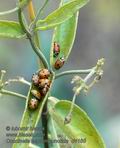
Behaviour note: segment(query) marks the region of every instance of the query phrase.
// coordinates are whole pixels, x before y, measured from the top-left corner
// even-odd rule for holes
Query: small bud
[[[97,75],[99,76],[96,76],[95,80],[99,81],[100,79],[101,81],[102,75]]]
[[[5,70],[1,70],[1,73],[4,74],[7,72]]]
[[[71,114],[69,114],[65,117],[64,122],[64,124],[69,124],[71,121]]]
[[[39,76],[37,74],[33,74],[32,79],[33,84],[37,86],[38,84],[39,86]]]
[[[103,74],[103,70],[99,70],[101,71],[96,72],[97,76],[95,78],[96,82],[97,81],[101,80]]]
[[[76,75],[77,76],[74,76],[71,82],[72,84],[78,81],[80,81],[80,77]]]
[[[97,66],[103,66],[105,62],[105,59],[103,58],[99,60],[98,59]]]
[[[84,87],[84,89],[83,90],[86,95],[88,94],[89,88],[90,87]]]

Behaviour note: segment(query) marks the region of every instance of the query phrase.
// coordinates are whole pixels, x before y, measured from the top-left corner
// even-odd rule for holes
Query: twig
[[[74,93],[72,102],[69,113],[68,114],[65,118],[64,123],[66,124],[70,123],[73,109],[76,98],[79,93],[80,95],[80,93],[83,88],[86,93],[94,84],[100,80],[103,74],[102,66],[104,65],[105,60],[106,59],[102,58],[100,59],[99,59],[95,67],[93,67],[87,76],[83,79],[79,77],[73,79],[72,82],[72,83],[76,83],[76,87],[74,89],[75,93]],[[96,75],[93,81],[90,85],[86,85],[87,82],[95,73]]]
[[[42,113],[42,124],[44,128],[43,136],[44,142],[44,144],[45,148],[46,148],[50,147],[48,145],[48,122],[47,109],[47,103],[45,103]]]
[[[6,72],[5,70],[1,70],[1,71],[0,75],[1,73],[0,78],[0,87],[2,85],[4,76]]]
[[[43,116],[42,117],[42,123],[45,131],[44,134],[44,138],[43,136],[44,140],[44,146],[46,147],[50,146],[48,144],[48,131],[47,127],[48,129],[47,124],[48,124],[47,119],[47,114]],[[34,24],[35,22],[34,26],[36,26],[36,22],[37,18],[36,18],[34,9],[33,4],[31,1],[28,6],[29,15],[30,15],[31,22],[35,20],[35,21]],[[35,44],[39,49],[40,50],[39,38],[37,32],[36,32],[32,35],[34,35]],[[45,111],[46,113],[47,111],[47,101],[46,100],[42,113],[43,115]],[[42,60],[43,59],[39,59],[39,62],[40,66],[44,68],[45,66],[45,65]],[[48,67],[48,64],[46,60],[47,65],[46,63],[47,67]],[[34,44],[32,45],[31,43],[32,47]],[[38,15],[37,16],[38,18]]]
[[[73,96],[72,102],[69,113],[68,114],[65,118],[64,123],[67,124],[71,121],[71,117],[73,109],[77,95],[81,93],[80,92],[83,88],[85,85],[84,84],[94,75],[96,71],[95,70],[95,66],[92,70],[91,68],[91,72],[85,77],[83,81],[85,82],[83,83],[82,83],[80,87],[76,90]]]
[[[24,22],[22,15],[22,12],[20,8],[18,12],[19,21],[21,25],[21,26],[26,34],[30,42],[33,49],[38,56],[40,61],[42,61],[44,68],[50,69],[49,68],[49,66],[47,61],[45,57],[38,46],[40,45],[36,45],[36,42],[34,42],[34,37],[33,37],[28,29],[29,29],[28,26],[25,25]],[[43,124],[45,130],[44,141],[45,148],[48,148],[49,144],[48,146],[48,138],[47,123],[47,115],[45,115],[43,119],[42,117],[42,121],[46,124],[45,125]],[[31,7],[33,12],[35,12],[33,10],[33,6],[31,1],[30,5],[30,9]],[[47,102],[46,101],[45,105],[46,107],[47,106]],[[47,109],[45,106],[44,110],[48,110]],[[36,38],[38,39],[38,37]],[[38,41],[40,40],[36,40]]]
[[[41,6],[43,7],[39,9],[36,16],[31,25],[31,28],[33,31],[36,26],[36,23],[39,18],[41,14],[41,13],[47,4],[48,2],[48,0],[46,0],[43,6]]]
[[[26,95],[25,97],[24,95],[14,92],[3,89],[1,89],[0,91],[0,95],[1,94],[9,95],[19,97],[26,99]]]
[[[30,22],[33,22],[35,18],[35,12],[32,1],[31,0],[28,6],[28,10],[30,19]],[[40,42],[39,44],[40,40],[39,42],[39,37],[37,32],[35,32],[34,35],[35,44],[39,47],[37,48],[40,48]],[[42,63],[40,59],[40,61],[40,66]]]
[[[18,77],[18,79],[10,79],[4,83],[4,87],[5,86],[12,82],[19,82],[23,84],[27,84],[29,87],[31,84],[31,83],[27,81],[22,77]]]
[[[0,16],[7,15],[18,11],[19,9],[20,8],[16,7],[12,9],[7,11],[0,12]]]
[[[7,15],[18,11],[20,7],[22,9],[23,8],[28,4],[30,0],[25,0],[20,2],[19,2],[18,6],[14,8],[7,11],[0,12],[0,16]]]
[[[21,26],[26,34],[30,42],[33,49],[38,56],[39,58],[43,63],[45,68],[49,69],[49,66],[47,61],[45,57],[41,51],[35,44],[33,39],[32,38],[31,34],[24,23],[24,21],[22,15],[21,9],[19,9],[18,13],[19,21],[21,25]]]
[[[59,78],[60,77],[65,75],[78,74],[86,74],[90,73],[91,69],[86,69],[88,70],[75,70],[65,71],[58,74],[57,73],[55,79]]]

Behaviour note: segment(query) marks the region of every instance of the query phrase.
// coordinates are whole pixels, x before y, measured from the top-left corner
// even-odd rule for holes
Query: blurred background
[[[91,89],[87,96],[83,94],[77,97],[76,104],[77,104],[86,111],[103,137],[108,148],[120,148],[120,82],[120,59],[119,61],[120,55],[120,0],[91,0],[85,7],[80,10],[79,22],[77,32],[76,39],[70,56],[64,67],[61,71],[73,69],[86,69],[90,68],[95,65],[98,59],[104,57],[106,60],[104,70],[104,75],[102,80],[96,85]],[[6,39],[0,38],[0,70],[5,69],[7,72],[5,78],[5,80],[19,76],[23,77],[29,81],[31,80],[31,75],[37,70],[38,66],[37,57],[32,50],[30,45],[28,41],[24,39],[16,40],[18,39]],[[1,96],[0,101],[0,147],[5,148],[9,148],[12,146],[6,143],[6,126],[19,126],[22,115],[24,110],[25,104],[25,100],[20,98],[5,96]],[[72,100],[73,93],[72,90],[73,87],[70,83],[73,76],[66,77],[65,76],[56,81],[52,91],[52,95],[60,99],[67,99]],[[47,31],[41,31],[40,34],[41,44],[45,54],[49,58],[49,51],[51,43],[52,35],[52,31],[51,30]],[[6,89],[17,91],[21,93],[26,95],[29,87],[22,84],[12,84]],[[1,0],[0,11],[3,11],[9,9],[14,8],[16,4],[16,0],[7,0],[5,1]],[[44,16],[56,9],[59,5],[59,1],[55,0],[50,0],[46,9],[46,12],[42,15]],[[0,19],[17,20],[17,14],[12,14],[4,17],[0,17]],[[35,4],[37,10],[43,2],[39,2],[39,0],[32,0]]]

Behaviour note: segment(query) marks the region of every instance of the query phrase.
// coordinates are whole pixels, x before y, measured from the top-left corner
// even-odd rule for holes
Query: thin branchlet
[[[26,99],[26,96],[23,95],[15,92],[10,91],[3,89],[0,90],[0,94],[2,94],[12,96],[19,97],[25,99]]]
[[[20,25],[21,23],[21,26],[26,34],[28,39],[29,39],[31,45],[36,54],[38,55],[39,59],[42,63],[44,68],[50,69],[49,68],[49,66],[46,58],[42,52],[41,51],[38,44],[34,41],[34,34],[31,33],[31,31],[28,26],[24,24],[24,19],[23,21],[22,12],[20,8],[18,14]],[[44,120],[46,124],[45,125],[43,124],[44,127],[46,132],[45,131],[45,136],[43,137],[46,142],[44,142],[45,147],[47,148],[49,147],[48,144],[48,138],[47,123],[47,116],[43,116],[42,119],[44,123]],[[46,111],[47,111],[47,109],[45,106],[43,111],[43,112]],[[46,107],[47,106],[47,102],[46,101],[45,105]],[[32,6],[32,3],[29,4]],[[38,40],[38,37],[36,36],[37,38],[36,39]]]
[[[30,26],[30,30],[34,31],[32,30],[34,30],[36,26],[36,22],[37,22],[42,12],[46,6],[49,0],[45,0],[45,2],[42,7],[42,8],[39,9],[37,13],[35,18]]]
[[[47,61],[45,56],[44,55],[35,43],[31,34],[28,28],[25,24],[22,16],[22,12],[21,9],[19,9],[18,14],[19,21],[21,25],[22,28],[26,34],[29,40],[32,47],[32,48],[38,56],[41,61],[42,61],[45,68],[49,69],[49,65]]]
[[[72,70],[66,71],[56,74],[55,79],[59,78],[59,77],[67,75],[66,76],[68,75],[77,74],[87,74],[92,70],[90,69],[83,70],[85,69],[81,70]]]
[[[5,84],[2,85],[6,86],[13,82],[16,82],[28,85],[29,86],[32,84],[26,80],[22,77],[19,77],[15,79],[10,79],[3,83]]]
[[[74,106],[77,95],[80,94],[81,90],[83,90],[86,94],[92,86],[100,80],[103,74],[102,66],[103,66],[105,61],[103,57],[102,59],[98,60],[98,61],[95,67],[93,67],[87,76],[83,79],[81,77],[77,76],[74,77],[72,81],[73,84],[74,82],[76,86],[75,86],[73,90],[74,90],[75,93],[74,93],[71,106],[68,114],[65,118],[64,123],[66,124],[70,123],[72,115],[72,113]],[[95,75],[96,73],[96,75],[93,81],[88,85],[87,84],[88,80]]]
[[[20,8],[16,7],[12,9],[7,11],[0,12],[0,16],[7,15],[18,11],[19,9]]]
[[[12,79],[4,82],[4,79],[3,81],[6,71],[5,70],[1,70],[0,77],[0,96],[4,94],[5,95],[15,96],[18,97],[26,99],[26,96],[23,95],[16,92],[10,91],[3,88],[11,82],[20,82],[25,84],[26,83],[28,82],[26,81],[22,78],[16,79]]]
[[[11,9],[6,11],[0,12],[0,16],[7,15],[18,11],[20,7],[22,10],[26,5],[27,7],[27,3],[28,4],[30,0],[25,0],[20,2],[19,2],[15,8]]]

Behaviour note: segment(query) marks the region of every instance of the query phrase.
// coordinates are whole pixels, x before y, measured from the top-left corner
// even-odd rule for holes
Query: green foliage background
[[[119,58],[120,52],[120,44],[119,40],[120,36],[120,28],[119,30],[120,19],[119,15],[120,11],[120,1],[116,0],[112,1],[105,0],[95,1],[97,0],[92,0],[85,8],[80,10],[79,23],[75,43],[71,54],[67,63],[63,69],[69,70],[73,68],[89,68],[95,64],[96,60],[104,56],[106,60],[105,71],[103,78],[100,83],[91,90],[88,96],[80,95],[77,99],[77,104],[81,106],[88,114],[94,122],[96,126],[99,130],[103,137],[108,147],[112,148],[117,147],[119,142],[120,144],[119,133],[120,129],[118,125],[120,118],[119,114],[120,112],[119,85],[120,81],[119,77],[120,69],[120,62]],[[17,40],[0,39],[0,69],[5,69],[7,72],[7,78],[13,78],[18,75],[24,77],[28,80],[30,80],[31,76],[37,69],[36,56],[32,50],[27,40]],[[6,143],[6,138],[5,136],[6,132],[5,128],[7,125],[14,126],[18,126],[20,122],[25,105],[25,101],[21,99],[6,96],[2,96],[0,106],[0,132],[5,134],[0,134],[0,146],[6,148],[10,147]],[[72,91],[72,87],[70,83],[72,76],[68,77],[60,78],[60,80],[56,80],[56,84],[53,89],[53,95],[59,98],[72,98],[73,93]],[[52,39],[52,31],[41,32],[41,42],[44,49],[45,54],[49,57],[50,43]],[[15,7],[15,0],[13,1],[9,0],[5,1],[1,0],[0,11],[2,11]],[[53,1],[51,0],[47,7],[47,12],[42,15],[45,16],[54,9],[58,7],[58,1]],[[27,87],[20,85],[10,85],[9,88],[27,94]],[[11,19],[11,15],[5,17],[10,20],[10,19],[17,20],[17,15],[13,14]],[[36,7],[40,5],[36,5]],[[55,90],[54,88],[58,88]]]

